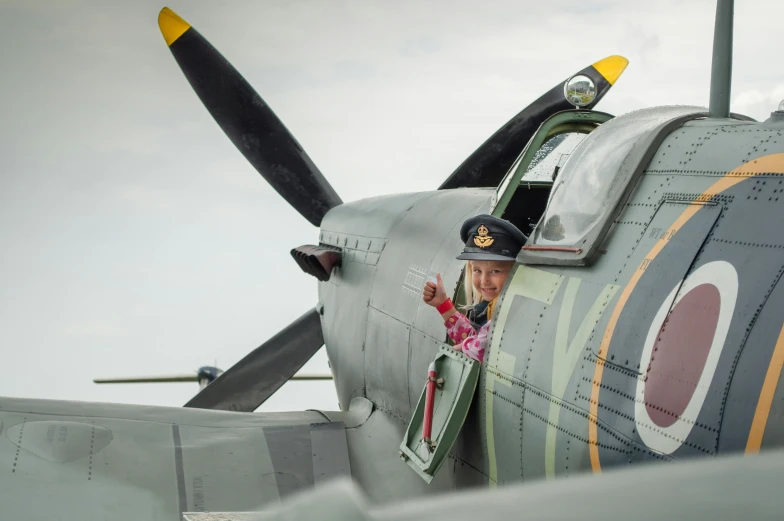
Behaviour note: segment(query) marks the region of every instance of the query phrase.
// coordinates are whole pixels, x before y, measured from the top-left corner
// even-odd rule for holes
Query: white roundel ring
[[[691,431],[704,403],[723,349],[737,300],[738,276],[733,265],[725,261],[715,261],[703,265],[675,286],[661,305],[650,326],[641,355],[640,367],[643,372],[636,385],[635,424],[642,440],[649,448],[670,455],[681,446]]]

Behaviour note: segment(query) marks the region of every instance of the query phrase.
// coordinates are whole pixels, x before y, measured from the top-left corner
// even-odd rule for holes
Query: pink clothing
[[[456,344],[460,344],[460,350],[468,357],[478,361],[482,363],[484,357],[488,336],[490,321],[486,323],[477,331],[472,325],[465,315],[455,312],[450,318],[445,321],[448,335]]]

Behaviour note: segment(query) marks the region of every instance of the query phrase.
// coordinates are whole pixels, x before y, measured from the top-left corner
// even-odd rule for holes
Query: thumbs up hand
[[[447,300],[447,296],[440,274],[436,274],[436,283],[428,281],[425,285],[423,292],[423,298],[424,302],[431,306],[436,308],[442,304]]]

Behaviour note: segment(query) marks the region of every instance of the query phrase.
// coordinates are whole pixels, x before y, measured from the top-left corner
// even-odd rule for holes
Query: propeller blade
[[[100,384],[111,383],[150,383],[173,382],[194,382],[198,381],[198,375],[195,371],[194,373],[173,375],[134,377],[99,379],[93,379],[94,383]]]
[[[319,226],[324,215],[332,208],[343,203],[339,197],[304,150],[264,101],[223,56],[197,31],[170,9],[164,7],[159,14],[158,23],[164,38],[180,68],[196,93],[222,130],[252,165],[283,198],[313,225]]]
[[[316,309],[312,309],[279,332],[243,358],[185,404],[185,407],[251,412],[255,410],[293,376],[318,350],[324,343],[319,314]]]
[[[610,56],[591,65],[564,80],[520,112],[499,129],[464,161],[444,182],[438,189],[449,189],[463,187],[486,187],[498,185],[530,139],[539,127],[547,118],[560,111],[574,109],[573,105],[567,101],[564,95],[564,86],[567,81],[577,75],[585,75],[591,78],[596,86],[596,98],[583,109],[592,109],[611,88],[623,72],[628,64],[628,60],[621,56]]]

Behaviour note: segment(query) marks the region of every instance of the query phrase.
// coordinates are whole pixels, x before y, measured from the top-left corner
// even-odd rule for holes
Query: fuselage
[[[583,265],[565,266],[559,261],[519,262],[506,284],[472,408],[452,453],[456,465],[445,466],[432,484],[449,488],[463,482],[493,484],[564,475],[638,462],[669,460],[778,446],[784,439],[784,423],[781,419],[784,389],[777,386],[784,346],[778,339],[784,325],[784,289],[777,283],[784,270],[784,246],[779,229],[784,213],[784,129],[780,123],[696,118],[667,127],[656,140],[642,134],[635,146],[650,146],[649,152],[631,151],[643,158],[638,173],[619,182],[615,172],[603,172],[604,189],[627,190],[605,233],[597,236],[597,254]],[[424,386],[428,365],[446,334],[439,314],[421,300],[421,289],[427,277],[439,272],[456,297],[464,263],[455,259],[462,249],[457,230],[466,218],[492,210],[494,190],[457,190],[371,199],[338,207],[326,215],[320,242],[344,249],[343,265],[319,289],[324,334],[340,401],[344,408],[355,396],[364,396],[395,420],[402,434]],[[590,145],[611,150],[619,135],[608,131]],[[603,196],[588,192],[572,194],[576,200]]]
[[[487,189],[459,189],[375,198],[340,206],[329,213],[323,223],[320,238],[321,243],[339,247],[343,252],[342,266],[336,269],[329,281],[318,285],[325,343],[335,377],[340,404],[345,407],[354,396],[366,396],[375,404],[402,418],[407,418],[421,391],[423,374],[445,336],[443,322],[435,309],[423,303],[421,292],[427,277],[440,273],[449,294],[455,292],[466,262],[454,259],[462,249],[458,231],[462,222],[470,216],[488,211],[494,191]]]

